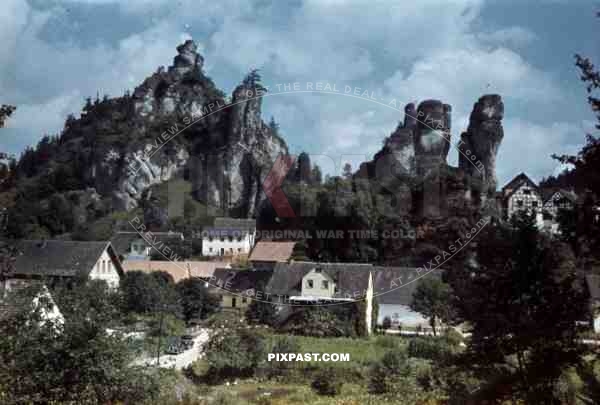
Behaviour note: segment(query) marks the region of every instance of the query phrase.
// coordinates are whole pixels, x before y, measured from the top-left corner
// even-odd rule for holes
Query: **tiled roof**
[[[252,261],[279,262],[288,262],[291,256],[296,242],[276,242],[258,241],[252,251],[249,260]]]
[[[200,261],[177,261],[179,262],[165,261],[137,260],[127,260],[123,262],[124,271],[139,271],[150,272],[163,271],[169,273],[173,278],[176,283],[183,279],[190,277],[199,277],[206,278],[211,277],[217,268],[224,268],[229,265],[224,262]]]
[[[535,182],[532,181],[526,174],[522,172],[514,178],[502,188],[502,194],[504,199],[509,199],[523,184],[527,184],[535,190],[539,191],[538,187]]]
[[[300,295],[302,278],[313,269],[319,269],[329,275],[335,282],[338,290],[337,295],[343,297],[353,297],[362,295],[368,286],[368,282],[369,272],[374,268],[369,264],[343,263],[292,262],[294,263],[279,263],[274,267],[273,276],[267,285],[266,292],[273,295],[290,296]]]
[[[270,280],[273,272],[269,270],[244,270],[224,269],[220,268],[215,270],[213,277],[210,282],[213,285],[219,287],[224,290],[236,293],[242,293],[249,290],[257,290],[262,291]]]
[[[410,305],[413,293],[421,281],[429,277],[441,278],[442,269],[429,272],[415,268],[401,267],[391,267],[373,266],[369,264],[341,263],[294,262],[292,263],[280,263],[275,266],[272,277],[267,286],[266,292],[273,295],[282,296],[296,296],[301,294],[301,283],[304,276],[312,270],[318,268],[332,278],[336,284],[337,290],[335,297],[361,297],[368,287],[369,273],[373,275],[373,289],[374,296],[378,303],[383,304]]]
[[[98,242],[65,241],[60,240],[26,240],[18,242],[18,249],[20,253],[15,262],[14,276],[57,276],[72,277],[78,275],[87,276],[102,253],[106,248],[116,262],[118,271],[122,272],[122,268],[110,243],[106,241]]]
[[[218,217],[214,219],[213,227],[218,228],[226,228],[233,229],[248,230],[253,231],[256,227],[256,220],[249,218],[238,218],[222,217]]]

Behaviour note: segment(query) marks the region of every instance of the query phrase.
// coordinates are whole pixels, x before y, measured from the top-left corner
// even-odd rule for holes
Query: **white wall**
[[[89,275],[90,279],[98,280],[102,280],[106,281],[109,286],[113,288],[118,287],[120,279],[119,274],[106,248],[93,268]]]
[[[251,240],[253,240],[253,235],[247,234],[241,237],[241,241],[239,241],[237,237],[232,237],[231,242],[228,237],[223,237],[221,242],[221,237],[213,237],[211,241],[208,237],[204,237],[202,241],[202,256],[231,256],[243,254],[249,254],[252,246]],[[224,252],[222,255],[222,248]]]
[[[335,289],[334,283],[332,279],[327,274],[319,272],[313,269],[304,276],[302,282],[302,290],[301,295],[304,296],[327,297],[332,297],[334,293]],[[313,284],[313,288],[308,288],[308,280],[312,280]],[[323,281],[327,281],[328,284],[327,288],[323,288]]]

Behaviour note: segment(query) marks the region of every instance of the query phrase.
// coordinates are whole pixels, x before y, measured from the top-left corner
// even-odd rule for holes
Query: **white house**
[[[560,233],[558,220],[560,212],[566,210],[574,210],[578,196],[572,191],[561,189],[548,189],[546,190],[542,190],[543,200],[543,209],[544,229],[553,234],[558,234]]]
[[[6,291],[24,285],[33,280],[41,280],[47,284],[60,280],[80,278],[92,280],[104,280],[109,286],[114,288],[118,287],[120,279],[123,274],[123,269],[116,252],[110,242],[89,242],[54,240],[25,240],[18,243],[17,248],[19,252],[10,275],[3,282]]]
[[[537,226],[542,228],[544,224],[542,215],[543,207],[542,195],[536,184],[524,173],[521,173],[502,188],[502,195],[505,217],[507,219],[511,218],[514,214],[520,211],[525,211],[531,213],[535,213]]]
[[[251,219],[223,218],[215,218],[214,226],[210,227],[205,227],[202,232],[202,256],[231,256],[248,255],[255,244],[256,232],[256,225],[255,220]]]

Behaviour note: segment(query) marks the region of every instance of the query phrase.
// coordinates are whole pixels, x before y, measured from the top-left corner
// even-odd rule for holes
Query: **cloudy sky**
[[[259,68],[266,86],[292,82],[322,81],[366,89],[386,99],[397,99],[399,104],[434,98],[453,105],[453,136],[457,137],[467,127],[469,113],[478,97],[486,93],[501,93],[505,104],[505,136],[498,159],[498,174],[501,184],[522,170],[538,180],[559,169],[551,154],[576,152],[593,124],[584,89],[573,64],[573,53],[580,52],[600,63],[598,35],[600,19],[593,17],[598,7],[593,0],[380,0],[252,0],[73,0],[3,0],[0,16],[0,38],[4,39],[0,54],[0,102],[18,105],[18,110],[1,136],[2,148],[18,154],[25,146],[35,144],[44,133],[58,133],[68,113],[78,114],[86,97],[107,94],[115,97],[134,87],[161,65],[170,65],[178,43],[193,37],[205,59],[204,71],[224,90],[229,93],[250,69]],[[293,152],[304,150],[314,155],[330,155],[331,171],[343,160],[361,161],[371,157],[402,117],[400,113],[376,104],[347,97],[303,93],[271,96],[264,101],[264,119],[274,116]],[[457,150],[451,150],[449,160],[455,163]]]

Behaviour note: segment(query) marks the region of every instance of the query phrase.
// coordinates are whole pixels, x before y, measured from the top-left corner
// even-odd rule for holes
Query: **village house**
[[[250,270],[216,269],[209,281],[211,292],[219,296],[221,301],[221,309],[228,311],[238,311],[242,313],[247,309],[250,304],[252,299],[256,298],[261,299],[264,288],[272,276],[272,271]]]
[[[123,273],[123,268],[115,250],[110,242],[89,242],[54,240],[26,240],[19,242],[17,248],[20,253],[16,258],[12,272],[3,282],[3,286],[6,292],[26,285],[32,281],[42,281],[47,284],[62,280],[72,280],[76,278],[82,278],[92,280],[103,280],[112,288],[118,287]]]
[[[249,254],[255,243],[256,233],[256,221],[252,219],[224,218],[215,218],[213,226],[204,228],[201,235],[202,239],[202,255],[207,257],[212,256],[227,256],[231,257]]]
[[[179,251],[184,241],[184,235],[180,232],[148,232],[143,234],[133,231],[120,231],[115,234],[111,240],[112,244],[120,256],[122,260],[148,260],[153,256],[157,256],[164,259],[161,253],[166,254],[168,260],[179,260],[181,257],[175,252]]]
[[[523,211],[535,214],[537,223],[539,228],[543,228],[543,219],[542,212],[543,206],[542,197],[537,185],[524,173],[520,173],[502,188],[501,192],[501,196],[505,219],[509,219],[518,212]]]
[[[520,211],[524,211],[535,214],[536,219],[536,223],[539,229],[552,234],[559,234],[559,214],[561,210],[574,210],[578,196],[572,191],[556,188],[541,188],[524,173],[521,173],[503,187],[499,195],[504,214],[504,219],[509,219],[516,213]]]
[[[559,234],[559,215],[562,210],[574,210],[577,203],[577,195],[572,191],[556,188],[552,188],[548,189],[542,189],[543,205],[543,213],[544,229],[553,234]]]
[[[251,265],[256,269],[273,269],[277,263],[286,263],[290,261],[296,242],[290,241],[259,241],[253,248],[249,258]]]

